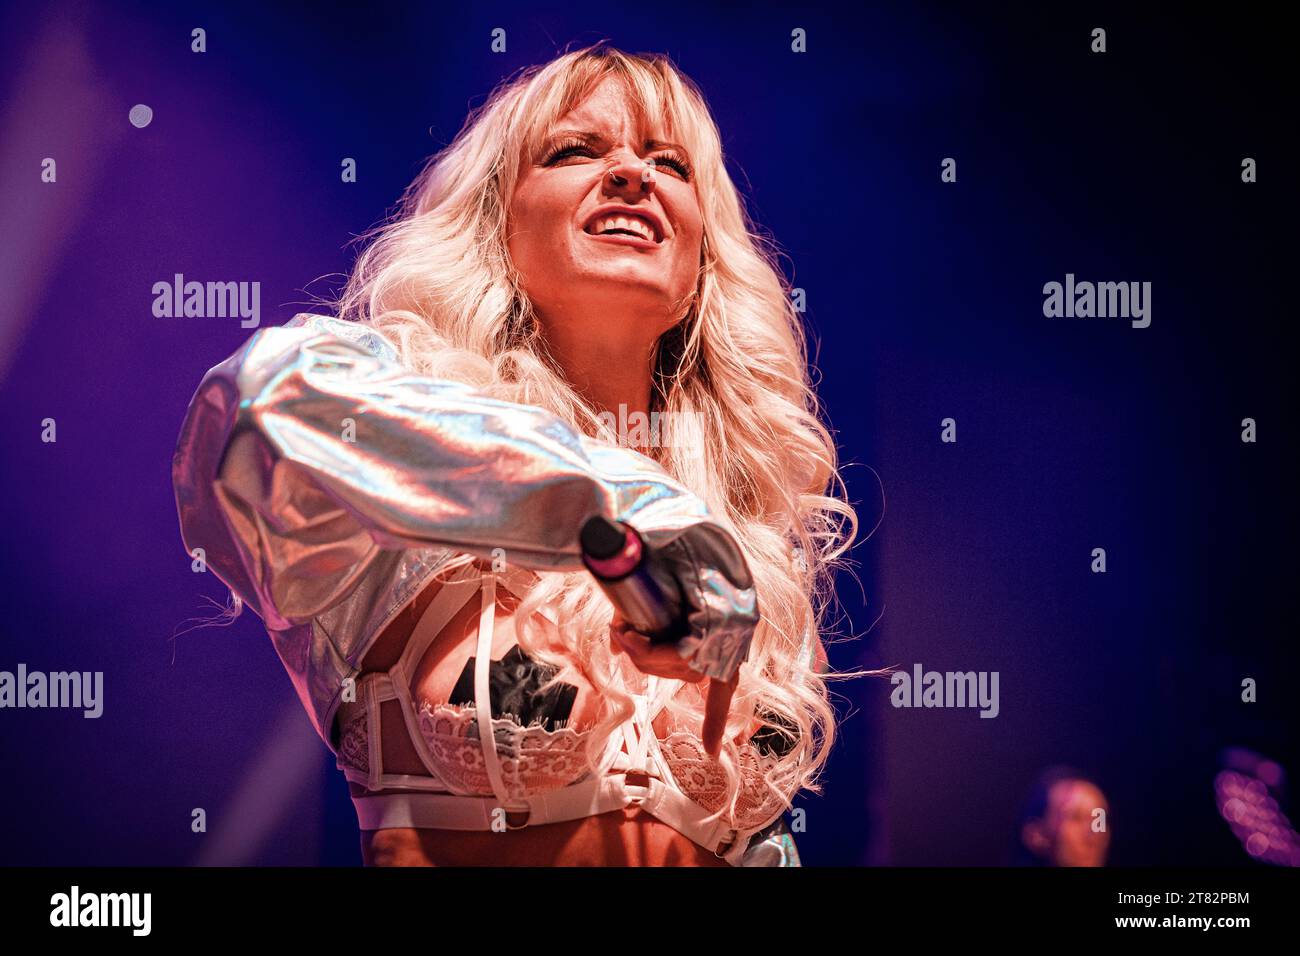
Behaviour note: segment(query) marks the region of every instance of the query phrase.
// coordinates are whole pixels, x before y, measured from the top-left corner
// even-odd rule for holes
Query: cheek
[[[702,250],[702,222],[696,217],[690,220],[678,223],[677,238],[680,242],[678,253],[675,259],[675,270],[679,276],[692,284],[695,280],[700,266]]]
[[[529,189],[519,189],[513,196],[508,221],[508,237],[507,246],[513,258],[522,266],[521,260],[535,260],[543,254],[541,250],[554,247],[554,235],[558,232],[558,224],[564,221],[555,202],[548,202],[546,196]]]
[[[512,203],[507,223],[507,245],[512,255],[517,258],[527,252],[533,241],[536,218],[527,196],[516,195]]]
[[[545,266],[545,250],[548,244],[547,239],[538,233],[541,223],[534,210],[525,201],[516,203],[508,220],[506,250],[512,265],[518,271],[521,288],[525,294],[535,299],[545,299],[549,294],[548,271]]]

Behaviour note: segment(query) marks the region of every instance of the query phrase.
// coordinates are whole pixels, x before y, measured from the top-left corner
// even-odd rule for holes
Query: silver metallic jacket
[[[258,330],[235,354],[206,373],[189,407],[172,464],[183,545],[261,617],[316,729],[334,754],[332,727],[346,679],[353,677],[372,642],[440,567],[459,552],[539,570],[581,570],[578,530],[596,512],[631,524],[670,561],[687,601],[692,634],[678,645],[692,667],[713,677],[729,679],[747,657],[759,614],[749,570],[740,548],[699,499],[645,455],[582,435],[548,411],[482,396],[462,384],[416,376],[403,367],[393,345],[366,324],[301,313],[283,326]]]

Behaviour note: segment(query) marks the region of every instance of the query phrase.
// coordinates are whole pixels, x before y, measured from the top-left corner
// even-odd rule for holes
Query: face
[[[1094,831],[1094,813],[1098,808],[1108,813],[1109,809],[1105,796],[1095,785],[1083,780],[1064,780],[1052,786],[1047,817],[1044,828],[1047,845],[1053,866],[1096,867],[1105,865],[1109,842],[1109,830]]]
[[[647,143],[639,137],[620,82],[609,77],[548,131],[539,155],[525,158],[511,201],[507,247],[546,331],[631,344],[653,342],[682,316],[696,285],[701,254],[702,219],[691,168],[693,160],[683,148]],[[651,183],[642,183],[648,160],[654,160]],[[588,134],[585,139],[559,130]]]

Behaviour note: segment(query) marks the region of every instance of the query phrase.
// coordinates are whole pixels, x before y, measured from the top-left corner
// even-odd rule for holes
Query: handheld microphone
[[[585,521],[580,533],[582,560],[615,607],[632,628],[650,638],[652,643],[674,643],[689,633],[681,592],[674,576],[655,559],[655,554],[632,526],[596,515]]]

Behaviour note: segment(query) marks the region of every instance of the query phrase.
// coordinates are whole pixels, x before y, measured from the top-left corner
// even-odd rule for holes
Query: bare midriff
[[[363,862],[370,866],[730,866],[724,860],[638,807],[630,807],[572,821],[524,826],[502,832],[399,828],[360,832]],[[480,604],[476,596],[441,630],[417,664],[410,685],[416,701],[447,702],[468,658],[476,653]],[[388,670],[397,663],[420,617],[442,585],[434,581],[397,615],[367,652],[360,673]],[[428,772],[416,752],[399,713],[390,710],[382,714],[381,733],[384,766],[387,772],[427,776]],[[517,643],[511,616],[519,598],[498,584],[492,659],[497,661]],[[579,687],[569,724],[579,729],[592,726],[598,717],[598,700],[592,687],[577,675],[563,678]],[[662,713],[653,724],[660,737],[669,732]],[[349,783],[352,796],[369,793],[361,784]]]

